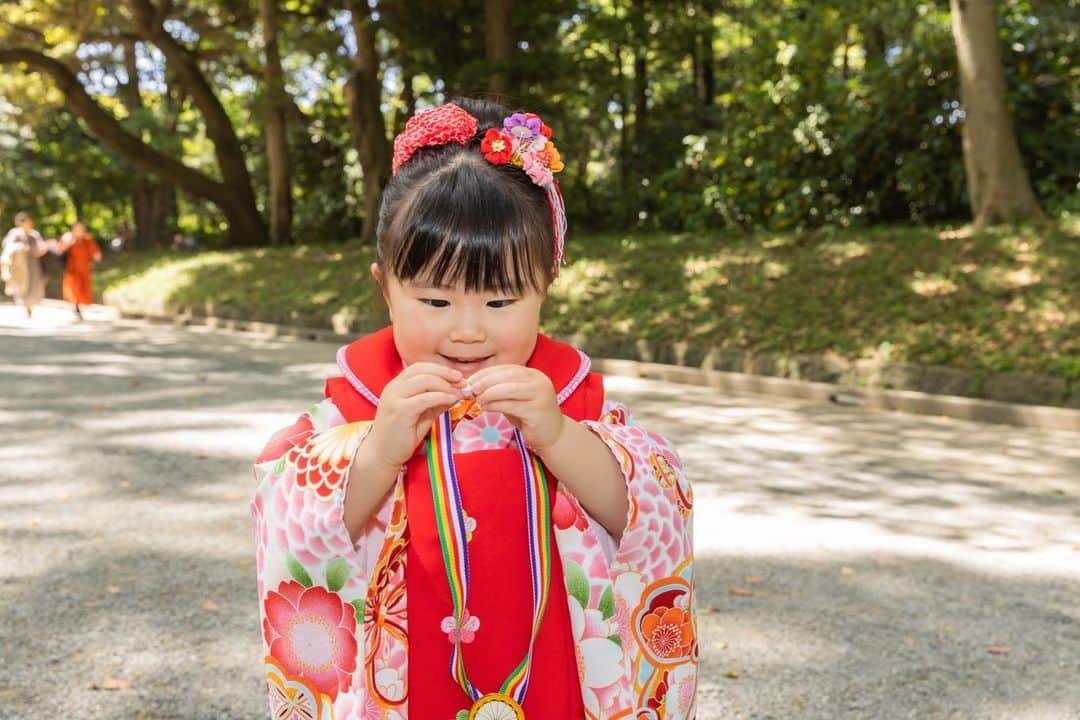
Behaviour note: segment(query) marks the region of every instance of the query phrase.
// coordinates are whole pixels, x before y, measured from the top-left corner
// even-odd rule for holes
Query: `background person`
[[[42,301],[45,295],[45,276],[39,258],[48,252],[49,246],[39,232],[35,230],[31,216],[25,212],[19,212],[14,217],[15,226],[5,235],[0,252],[0,268],[5,284],[5,292],[26,309],[27,317],[32,317],[33,307]]]
[[[62,293],[65,301],[74,305],[74,312],[77,319],[82,321],[81,305],[88,305],[93,302],[92,279],[92,265],[101,261],[101,251],[95,240],[87,231],[83,221],[76,221],[68,232],[61,237],[56,251],[67,256],[63,278]]]

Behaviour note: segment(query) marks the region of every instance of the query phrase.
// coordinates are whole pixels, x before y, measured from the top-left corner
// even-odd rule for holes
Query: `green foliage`
[[[927,222],[966,216],[968,210],[959,129],[961,120],[955,55],[947,7],[910,0],[891,4],[843,3],[792,4],[778,19],[775,13],[745,14],[745,22],[726,29],[722,36],[733,38],[726,62],[735,69],[719,98],[719,128],[686,133],[683,151],[658,183],[656,226],[690,230],[719,225],[765,226],[776,229],[905,221]],[[1075,189],[1076,137],[1063,125],[1078,102],[1073,39],[1065,25],[1069,12],[1058,5],[1009,2],[1002,23],[1002,39],[1018,135],[1038,193],[1051,210],[1059,209]]]
[[[31,130],[0,121],[0,222],[9,223],[16,212],[25,210],[34,215],[37,227],[45,236],[59,236],[81,214],[91,232],[102,238],[113,232],[127,209],[130,181],[122,165],[106,150],[89,139],[69,112],[58,112],[47,115]]]
[[[611,0],[521,0],[515,6],[508,104],[536,110],[552,125],[568,169],[560,177],[573,228],[689,231],[759,227],[776,230],[883,223],[936,222],[967,217],[955,50],[945,0],[867,3],[856,0],[746,0],[630,3]],[[291,0],[282,6],[279,33],[290,110],[288,115],[294,206],[294,236],[298,242],[348,241],[361,234],[361,175],[342,93],[356,45],[343,5]],[[30,45],[78,69],[90,95],[143,141],[213,178],[221,177],[210,134],[190,91],[151,42],[136,43],[142,107],[133,107],[124,93],[123,42],[100,39],[138,35],[128,14],[61,0],[19,0],[0,7],[0,48]],[[0,216],[26,206],[57,230],[73,218],[78,203],[100,235],[130,215],[133,167],[111,155],[68,114],[53,84],[7,64],[0,79]],[[1051,215],[1075,206],[1080,149],[1074,126],[1080,99],[1080,72],[1075,39],[1078,0],[1005,0],[997,3],[1010,109],[1034,190]],[[485,95],[492,66],[486,61],[483,0],[421,0],[415,3],[379,2],[373,16],[382,63],[383,107],[389,128],[401,127],[407,79],[419,108],[462,94]],[[262,41],[253,3],[199,0],[170,4],[169,32],[193,54],[237,133],[264,216],[268,214]],[[175,226],[210,246],[223,244],[225,227],[219,208],[182,194]],[[644,61],[645,108],[639,108],[636,57]],[[711,57],[716,79],[707,93],[704,63]]]
[[[936,229],[929,227],[826,228],[797,232],[610,233],[575,237],[570,247],[570,262],[552,287],[541,318],[545,332],[569,337],[579,332],[608,348],[632,347],[639,338],[660,344],[687,341],[697,346],[749,350],[785,355],[832,352],[850,359],[888,355],[892,360],[994,371],[1005,370],[1036,371],[1080,381],[1080,309],[1074,301],[1080,291],[1080,222],[1068,217],[1061,225],[1045,228],[1003,228],[975,235],[966,227]],[[278,322],[370,329],[386,322],[374,282],[366,272],[372,256],[365,251],[322,246],[205,253],[196,255],[154,254],[110,257],[96,284],[111,296],[197,306],[210,302],[215,315],[236,312]]]

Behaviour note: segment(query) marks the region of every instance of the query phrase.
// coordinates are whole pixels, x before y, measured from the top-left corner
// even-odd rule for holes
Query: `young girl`
[[[393,170],[380,213],[376,261],[370,269],[391,310],[391,326],[341,348],[336,359],[342,376],[327,380],[324,399],[270,441],[255,463],[258,486],[253,503],[266,675],[273,718],[463,720],[689,719],[694,717],[698,651],[694,624],[690,487],[670,443],[636,424],[625,407],[604,397],[603,381],[582,352],[538,334],[540,306],[561,262],[565,224],[562,199],[552,174],[563,168],[548,127],[536,115],[516,113],[486,102],[463,100],[413,116],[394,144]]]

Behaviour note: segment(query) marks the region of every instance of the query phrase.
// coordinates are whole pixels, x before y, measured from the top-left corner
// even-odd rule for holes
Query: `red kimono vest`
[[[525,512],[525,487],[519,452],[513,444],[508,448],[454,455],[465,513],[477,523],[468,546],[470,567],[468,612],[480,621],[473,641],[462,646],[469,679],[483,693],[495,692],[526,653],[531,632],[532,604]],[[408,660],[409,716],[421,720],[451,720],[459,710],[467,709],[472,703],[450,674],[452,644],[439,626],[453,611],[435,521],[426,459],[421,451],[407,464],[405,482],[408,543],[405,574],[408,597]],[[534,648],[531,676],[523,707],[528,720],[584,718],[577,659],[560,556],[555,549],[547,604]],[[393,343],[392,328],[387,328],[344,347],[337,358],[345,377],[328,379],[325,391],[349,422],[374,418],[376,407],[372,401],[403,367]],[[562,413],[575,420],[598,419],[603,405],[602,376],[588,372],[587,362],[576,349],[540,335],[528,366],[546,373],[560,397]],[[549,492],[554,503],[557,480],[548,474]],[[552,528],[551,547],[556,548]]]

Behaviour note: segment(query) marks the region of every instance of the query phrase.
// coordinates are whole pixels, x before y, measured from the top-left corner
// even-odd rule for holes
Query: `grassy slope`
[[[894,360],[978,369],[1040,371],[1071,379],[1080,379],[1080,224],[1074,221],[1048,229],[1003,229],[974,236],[969,230],[895,227],[741,236],[714,234],[631,234],[572,236],[570,246],[572,264],[563,271],[545,308],[544,328],[551,333],[668,340],[690,340],[705,345],[781,353],[835,352],[849,358],[879,355]],[[212,301],[218,306],[258,310],[263,319],[325,324],[335,312],[346,318],[381,318],[369,272],[371,253],[351,248],[313,246],[201,253],[197,255],[139,254],[113,259],[99,275],[99,288],[181,303]]]

